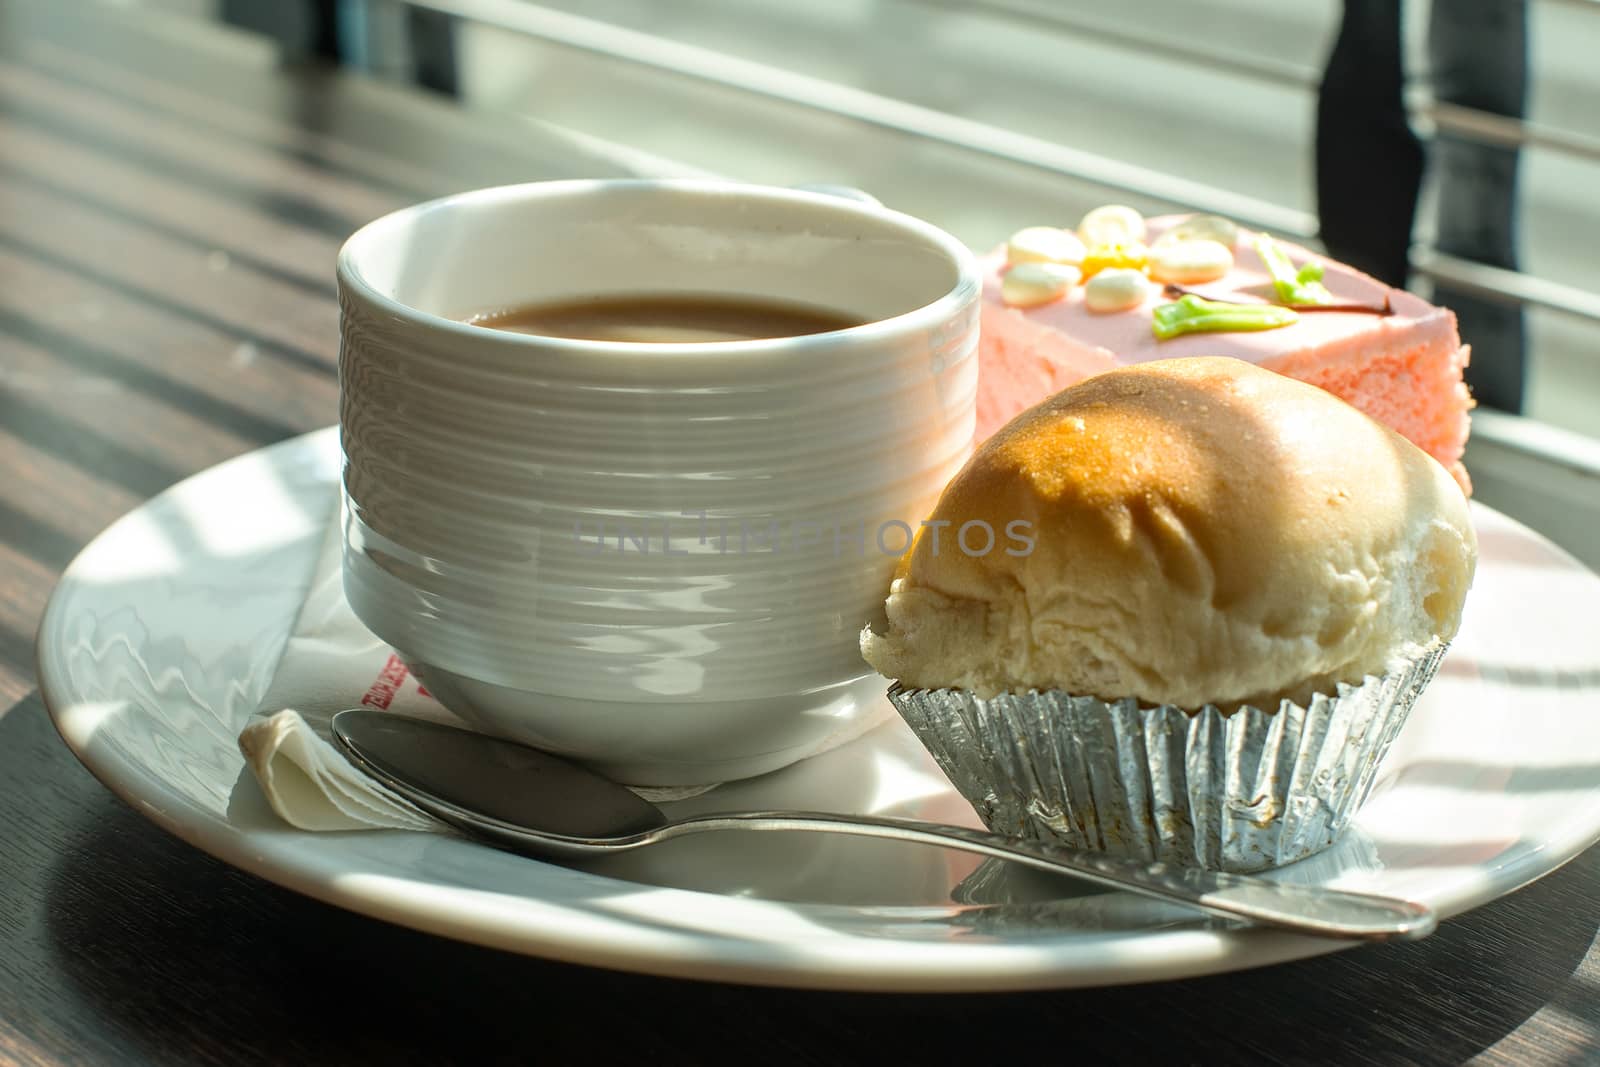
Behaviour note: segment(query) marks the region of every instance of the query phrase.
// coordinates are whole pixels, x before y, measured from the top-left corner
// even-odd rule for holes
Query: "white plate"
[[[69,567],[44,616],[38,650],[42,692],[61,733],[83,762],[119,796],[167,830],[230,863],[330,903],[409,926],[519,952],[652,973],[787,985],[859,989],[969,990],[1108,984],[1230,970],[1330,951],[1336,944],[1269,931],[1233,928],[1122,894],[1089,893],[1064,880],[1025,875],[935,849],[810,835],[705,834],[579,871],[520,858],[449,836],[395,832],[311,835],[276,822],[243,770],[234,735],[263,692],[301,597],[338,477],[337,439],[329,429],[240,458],[181,483],[110,527]],[[1397,745],[1360,824],[1337,849],[1276,873],[1278,878],[1413,896],[1452,916],[1547,873],[1600,837],[1600,644],[1594,636],[1600,579],[1535,534],[1489,509],[1475,507],[1483,556],[1461,637]],[[825,757],[687,803],[710,806],[798,806],[888,812],[973,822],[973,816],[897,722]]]

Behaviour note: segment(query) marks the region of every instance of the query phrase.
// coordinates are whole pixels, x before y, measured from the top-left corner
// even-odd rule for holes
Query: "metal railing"
[[[1297,64],[1177,39],[1166,39],[1156,35],[1130,32],[1115,24],[1049,0],[917,0],[921,5],[956,13],[977,14],[1114,46],[1140,56],[1159,56],[1215,71],[1280,85],[1310,89],[1318,85],[1318,72]]]
[[[567,47],[629,62],[964,149],[1118,191],[1134,193],[1153,200],[1227,215],[1250,225],[1305,239],[1314,238],[1317,220],[1311,214],[1031,136],[871,92],[584,17],[513,0],[405,0],[412,6],[449,14]]]
[[[975,13],[1096,41],[1143,56],[1159,56],[1199,68],[1286,87],[1313,90],[1319,85],[1319,72],[1303,65],[1197,43],[1131,32],[1109,22],[1036,0],[917,0],[925,6],[956,12]],[[1600,161],[1600,139],[1472,108],[1436,101],[1424,90],[1413,88],[1407,92],[1407,103],[1414,116],[1431,123],[1436,129],[1489,145],[1539,147]],[[1570,3],[1600,11],[1600,0],[1565,0]]]

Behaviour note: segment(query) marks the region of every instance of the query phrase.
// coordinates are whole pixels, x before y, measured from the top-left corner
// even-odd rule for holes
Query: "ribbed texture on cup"
[[[880,549],[874,533],[891,520],[914,528],[970,452],[976,379],[976,289],[943,330],[890,341],[807,339],[803,356],[775,350],[747,355],[667,352],[642,375],[638,361],[485,330],[427,331],[384,315],[342,292],[341,427],[345,455],[346,591],[354,610],[375,633],[418,660],[494,684],[601,700],[749,693],[752,677],[773,693],[821,688],[861,674],[856,633],[877,610],[897,553]],[[773,522],[781,531],[778,552],[763,547]],[[904,534],[890,527],[887,548],[897,550]]]
[[[1193,713],[1170,705],[1148,708],[1129,698],[1113,702],[1056,691],[1037,691],[980,699],[964,691],[891,688],[889,698],[960,792],[995,832],[1151,861],[1237,872],[1260,870],[1305,858],[1332,845],[1366,799],[1383,758],[1446,651],[1442,642],[1358,685],[1340,684],[1336,694],[1317,694],[1307,707],[1287,700],[1272,714],[1247,706],[1227,715],[1213,704]]]

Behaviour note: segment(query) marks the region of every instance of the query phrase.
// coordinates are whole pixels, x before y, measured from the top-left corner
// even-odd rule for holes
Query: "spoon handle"
[[[1438,920],[1429,907],[1412,901],[1339,890],[1279,883],[1255,876],[1174,867],[1063,847],[1010,839],[981,830],[906,819],[797,811],[753,811],[709,814],[685,819],[636,836],[630,843],[644,844],[689,833],[718,830],[807,830],[915,842],[953,848],[1057,873],[1066,873],[1100,885],[1195,907],[1211,913],[1324,937],[1369,940],[1416,939],[1434,931]]]

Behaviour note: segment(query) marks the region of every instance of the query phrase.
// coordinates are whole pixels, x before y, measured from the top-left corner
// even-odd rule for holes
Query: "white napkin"
[[[237,742],[274,812],[297,828],[314,831],[385,829],[444,831],[445,826],[354,767],[331,742],[331,719],[340,710],[362,706],[407,716],[467,726],[421,687],[398,656],[359,621],[344,598],[341,568],[341,530],[337,513],[324,537],[306,597],[272,681],[256,713],[243,728]],[[635,788],[643,798],[658,803],[706,793],[715,786]],[[834,745],[848,738],[828,739]]]

